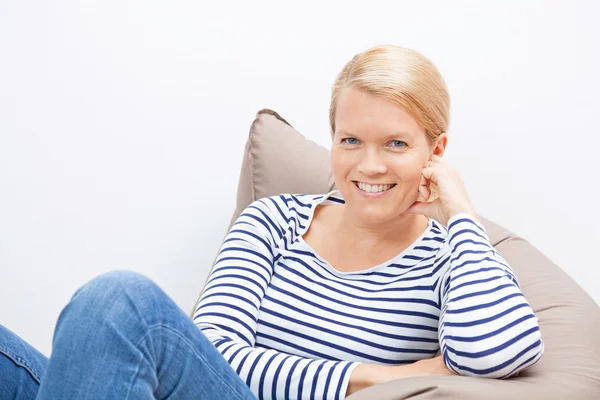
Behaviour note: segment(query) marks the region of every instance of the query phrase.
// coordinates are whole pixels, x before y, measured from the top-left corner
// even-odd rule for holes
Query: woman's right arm
[[[301,357],[255,346],[260,306],[273,274],[273,265],[276,260],[275,251],[280,242],[287,223],[272,202],[279,202],[278,206],[284,213],[289,211],[286,203],[277,197],[272,199],[257,200],[245,209],[227,235],[221,248],[214,267],[194,313],[194,322],[202,331],[251,389],[261,399],[327,398],[337,400],[345,398],[350,376],[359,363],[347,361],[334,361]],[[280,336],[271,340],[283,340]]]

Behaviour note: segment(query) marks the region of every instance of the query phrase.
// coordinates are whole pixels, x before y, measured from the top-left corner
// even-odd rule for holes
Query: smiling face
[[[346,206],[352,215],[368,225],[374,225],[391,221],[417,201],[421,172],[434,152],[439,155],[444,151],[445,139],[441,144],[441,149],[436,143],[432,145],[428,142],[425,130],[404,108],[384,98],[349,87],[342,89],[339,95],[335,117],[335,131],[332,138],[331,165],[335,182],[346,202]]]

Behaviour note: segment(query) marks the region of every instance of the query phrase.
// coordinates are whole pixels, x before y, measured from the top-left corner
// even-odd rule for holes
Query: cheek
[[[345,174],[352,168],[353,162],[351,157],[345,156],[335,151],[332,151],[330,157],[330,165],[332,172],[334,176],[340,176]]]
[[[330,167],[333,175],[335,176],[337,175],[339,170],[342,168],[339,158],[334,156],[334,155],[332,152],[330,159]]]
[[[422,168],[421,164],[417,161],[410,159],[401,159],[395,161],[394,166],[394,170],[396,171],[396,175],[403,181],[406,183],[413,183],[417,184],[420,182],[422,174]]]

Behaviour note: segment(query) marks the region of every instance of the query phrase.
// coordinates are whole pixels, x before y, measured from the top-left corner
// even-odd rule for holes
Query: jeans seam
[[[144,359],[143,355],[142,358],[138,364],[134,375],[133,376],[129,386],[129,389],[126,397],[125,398],[125,399],[129,399],[131,394],[132,389],[134,385],[134,383],[136,379],[139,374],[140,368],[140,366],[143,361],[143,357]]]
[[[26,360],[15,354],[9,350],[5,347],[0,345],[0,352],[5,355],[14,362],[14,363],[23,368],[30,374],[35,381],[39,384],[41,383],[41,375],[37,372],[36,368],[29,364]]]
[[[159,324],[149,327],[147,333],[136,343],[136,347],[140,350],[140,345],[142,341],[146,339],[153,331],[158,329],[163,328],[173,333],[184,341],[205,364],[219,380],[223,384],[230,388],[232,392],[236,393],[237,399],[244,400],[242,397],[237,394],[237,390],[228,383],[220,378],[220,374],[216,371],[203,355],[197,352],[195,346],[189,341],[187,337],[176,330],[167,325],[162,324]],[[237,374],[233,369],[232,371]]]

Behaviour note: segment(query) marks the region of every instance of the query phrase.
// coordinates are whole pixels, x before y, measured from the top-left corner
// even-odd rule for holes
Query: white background
[[[528,239],[578,281],[596,301],[600,302],[599,266],[600,220],[597,203],[600,93],[600,30],[597,20],[600,10],[597,2],[553,1],[425,1],[295,2],[133,1],[0,1],[0,322],[49,355],[52,333],[59,312],[79,286],[104,271],[126,269],[138,270],[158,282],[187,313],[192,309],[233,211],[240,163],[247,132],[257,110],[272,107],[308,137],[328,147],[328,111],[330,88],[341,67],[356,53],[376,44],[395,44],[416,49],[434,61],[446,79],[453,100],[448,158],[460,168],[478,212]]]

